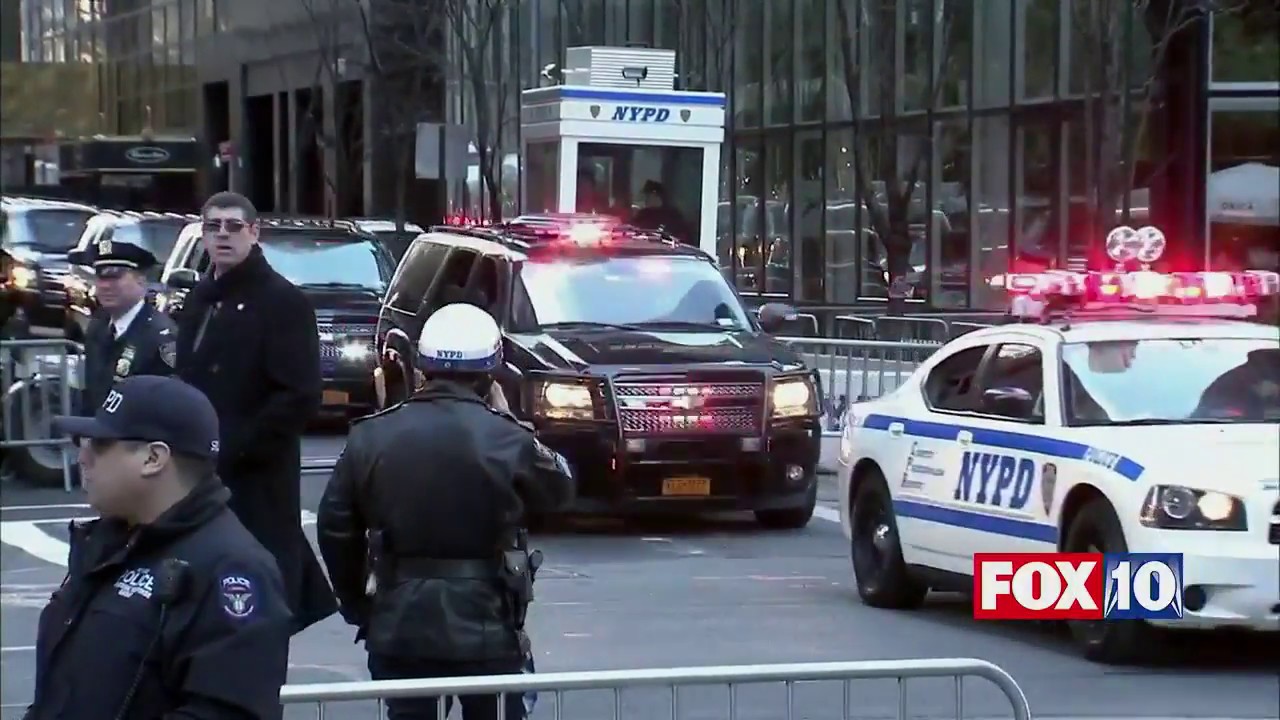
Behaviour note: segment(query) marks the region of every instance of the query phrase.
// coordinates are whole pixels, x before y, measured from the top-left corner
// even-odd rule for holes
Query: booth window
[[[583,143],[579,147],[577,211],[613,215],[625,221],[647,226],[658,224],[684,242],[696,245],[701,221],[703,186],[703,152],[701,148]]]

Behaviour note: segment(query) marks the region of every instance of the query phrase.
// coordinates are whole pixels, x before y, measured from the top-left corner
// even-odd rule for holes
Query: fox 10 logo
[[[1183,559],[1181,554],[1157,553],[983,553],[974,555],[974,618],[984,620],[1173,620],[1183,618]]]

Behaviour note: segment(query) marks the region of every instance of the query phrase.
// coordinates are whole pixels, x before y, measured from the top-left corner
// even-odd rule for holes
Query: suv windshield
[[[80,237],[93,213],[73,208],[40,208],[11,213],[5,227],[5,241],[17,245],[27,245],[51,252],[68,252],[76,246]]]
[[[287,237],[273,236],[263,233],[261,245],[265,257],[272,267],[298,286],[330,287],[350,287],[368,289],[381,295],[385,290],[393,271],[386,255],[373,241],[355,240],[336,238],[321,239],[293,236]]]
[[[1156,339],[1065,344],[1061,350],[1064,363],[1064,395],[1068,424],[1076,426],[1132,424],[1251,423],[1280,421],[1280,343],[1258,339]]]
[[[144,248],[151,252],[162,266],[171,254],[183,225],[176,222],[127,222],[115,226],[112,230],[112,240],[130,243]]]
[[[537,324],[544,326],[561,323],[594,323],[632,325],[677,326],[704,325],[729,329],[747,329],[751,326],[739,300],[714,265],[704,260],[691,257],[657,257],[649,256],[578,259],[561,258],[525,262],[521,275]]]

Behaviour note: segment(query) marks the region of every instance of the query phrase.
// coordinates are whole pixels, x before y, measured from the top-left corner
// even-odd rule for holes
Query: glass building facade
[[[53,66],[77,66],[92,79],[76,90],[79,102],[92,101],[93,110],[89,118],[76,123],[76,134],[135,135],[147,130],[160,134],[194,135],[199,125],[196,61],[198,39],[215,31],[215,0],[24,0],[22,12],[22,62]]]
[[[986,291],[984,278],[1023,262],[1033,267],[1084,265],[1100,248],[1093,195],[1100,160],[1091,147],[1101,134],[1087,98],[1098,91],[1090,59],[1099,46],[1085,0],[528,0],[514,4],[510,26],[516,38],[503,62],[519,78],[502,92],[548,84],[545,70],[562,63],[566,46],[640,44],[677,50],[678,88],[727,92],[731,117],[721,177],[718,237],[720,258],[743,293],[785,297],[809,307],[883,301],[888,293],[889,265],[884,236],[896,247],[895,276],[905,274],[913,301],[939,308],[996,307],[1001,299]],[[1251,55],[1233,38],[1229,73],[1246,76],[1257,94],[1246,120],[1214,112],[1215,125],[1249,122],[1254,130],[1246,141],[1233,129],[1214,130],[1212,169],[1246,156],[1274,166],[1275,114],[1260,109],[1275,98],[1274,34],[1253,36]],[[1171,164],[1162,107],[1131,133],[1127,185],[1135,190],[1116,201],[1135,223],[1174,193],[1199,195],[1170,181],[1147,184]],[[1165,37],[1152,38],[1150,19],[1133,16],[1114,19],[1123,76],[1139,99],[1145,82],[1160,84],[1152,59],[1164,56]],[[1178,128],[1198,135],[1184,146],[1204,148],[1204,126]],[[1233,17],[1213,35],[1242,32],[1241,18]],[[1119,109],[1137,115],[1138,98]],[[1236,140],[1250,147],[1221,149]],[[1274,236],[1274,225],[1254,232]],[[507,153],[519,145],[504,137]],[[1209,244],[1193,244],[1196,256]]]

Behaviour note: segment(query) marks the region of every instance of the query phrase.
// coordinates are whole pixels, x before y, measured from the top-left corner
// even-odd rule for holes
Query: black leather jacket
[[[537,513],[557,510],[572,500],[573,484],[564,460],[536,440],[533,433],[507,414],[492,409],[470,387],[437,381],[403,404],[355,422],[321,501],[317,523],[318,543],[348,623],[360,627],[370,653],[448,662],[486,661],[518,656],[520,649],[508,594],[496,577],[460,577],[455,574],[396,570],[417,563],[472,564],[496,568],[509,537],[522,522],[526,502]],[[368,593],[370,537],[379,540],[377,587],[371,598]]]

